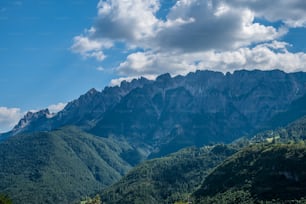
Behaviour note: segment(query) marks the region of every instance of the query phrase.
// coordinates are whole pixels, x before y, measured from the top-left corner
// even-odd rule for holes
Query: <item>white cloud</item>
[[[95,58],[99,61],[103,61],[106,57],[102,51],[92,51],[92,52],[84,54],[85,57],[88,58],[86,57],[91,57]]]
[[[277,29],[271,26],[266,26],[258,23],[254,23],[255,13],[247,7],[239,8],[234,7],[220,0],[213,1],[205,0],[190,0],[178,1],[170,10],[165,21],[156,17],[156,13],[160,7],[160,2],[157,0],[100,0],[98,4],[98,15],[94,26],[88,30],[87,29],[83,35],[74,37],[74,42],[72,50],[86,57],[95,57],[100,60],[104,59],[103,53],[99,53],[99,58],[96,52],[108,49],[113,46],[116,42],[124,42],[129,47],[137,47],[152,50],[164,51],[165,52],[179,50],[185,52],[195,52],[203,50],[226,50],[250,45],[256,43],[265,42],[277,39],[287,33],[283,28]]]
[[[67,104],[68,103],[64,103],[60,102],[61,103],[51,105],[49,106],[48,107],[50,113],[57,113],[62,110],[64,109]]]
[[[128,56],[126,61],[120,64],[116,70],[119,75],[124,76],[140,76],[151,75],[155,76],[168,72],[175,75],[178,74],[187,74],[188,72],[196,70],[196,66],[194,64],[193,60],[197,60],[196,59],[194,54],[186,54],[171,52],[173,53],[158,53],[147,51],[149,52],[141,52],[133,53]]]
[[[290,53],[287,48],[288,44],[279,40],[288,33],[291,27],[304,27],[306,20],[306,4],[304,0],[273,0],[269,1],[263,0],[177,0],[164,19],[159,19],[156,14],[161,7],[161,1],[157,0],[100,0],[97,6],[98,12],[96,20],[93,26],[81,35],[74,38],[73,51],[79,53],[86,58],[93,57],[101,61],[105,59],[104,51],[115,46],[117,42],[123,43],[127,52],[131,54],[114,70],[120,78],[112,81],[111,84],[118,84],[124,79],[130,79],[140,76],[155,76],[167,72],[174,75],[183,74],[200,69],[211,69],[225,72],[237,69],[281,69],[288,71],[306,70],[305,59],[305,53]],[[261,19],[268,22],[281,21],[280,26],[262,24],[256,19]]]
[[[128,77],[123,77],[115,79],[112,79],[110,83],[110,86],[118,86],[122,83],[121,82],[125,81],[130,82],[134,79],[138,79],[141,77],[137,76],[130,76]],[[141,76],[149,80],[155,80],[157,76],[158,75],[143,75],[145,76]]]
[[[212,69],[222,71],[224,72],[229,71],[233,71],[237,69],[260,69],[264,70],[279,69],[289,72],[306,70],[305,59],[306,61],[306,54],[301,52],[299,53],[292,53],[288,52],[284,43],[275,42],[271,44],[264,44],[258,45],[253,48],[241,48],[237,50],[233,51],[223,52],[220,53],[212,52],[203,53],[203,55],[207,60],[199,62],[199,69]]]
[[[226,0],[227,3],[233,7],[242,8],[248,8],[255,12],[257,17],[262,17],[268,20],[273,22],[280,21],[284,22],[287,26],[292,27],[306,27],[306,1],[304,0],[261,0],[252,1],[248,0]]]
[[[231,71],[238,69],[262,69],[266,70],[275,69],[281,69],[289,72],[306,70],[306,54],[301,52],[299,53],[290,53],[287,49],[288,44],[284,42],[272,41],[274,42],[268,43],[260,44],[252,48],[245,47],[230,51],[219,52],[215,51],[207,51],[192,53],[161,53],[143,52],[133,53],[127,57],[126,61],[120,64],[116,71],[122,76],[139,76],[148,73],[152,75],[157,75],[168,72],[174,75],[183,74],[200,69],[207,69],[220,71],[224,72]]]
[[[177,19],[193,19],[192,22],[181,25],[175,25],[171,27],[167,27],[160,30],[156,39],[159,45],[163,49],[179,49],[184,52],[194,52],[206,50],[223,50],[235,49],[244,46],[248,46],[257,43],[265,42],[277,39],[286,33],[286,29],[277,29],[271,26],[266,26],[258,23],[254,23],[254,12],[247,8],[242,8],[230,7],[220,0],[212,1],[195,0],[191,1],[177,1],[176,5],[173,7],[168,15],[168,20],[173,21]]]
[[[159,10],[160,5],[158,0],[100,0],[98,4],[98,17],[95,26],[96,31],[94,35],[98,38],[114,39],[131,41],[142,40],[155,35],[156,27],[159,21],[154,14]]]
[[[4,107],[0,107],[0,133],[3,132],[9,131],[10,130],[17,124],[20,119],[24,114],[19,108],[12,108]]]
[[[23,112],[20,108],[16,108],[0,107],[0,133],[6,132],[12,129],[26,113],[27,112]],[[63,110],[67,103],[57,103],[59,104],[55,104],[48,106],[49,111],[54,114],[59,112],[59,111]],[[33,113],[34,113],[39,111],[40,110],[32,109],[34,110],[28,110]]]
[[[104,55],[102,50],[105,49],[110,48],[114,45],[109,41],[105,40],[97,40],[89,39],[89,37],[81,36],[77,36],[75,37],[74,38],[74,42],[71,48],[72,51],[76,53],[80,53],[84,58],[88,58],[93,57],[100,61],[104,60],[105,59],[105,55]]]

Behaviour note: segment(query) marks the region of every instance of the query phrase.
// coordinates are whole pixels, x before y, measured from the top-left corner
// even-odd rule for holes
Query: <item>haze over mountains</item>
[[[0,172],[1,179],[0,191],[9,195],[16,201],[22,200],[26,203],[56,202],[67,203],[77,200],[86,195],[90,195],[99,191],[117,181],[136,165],[147,159],[161,157],[177,151],[183,148],[193,146],[199,147],[221,143],[230,143],[244,136],[250,138],[257,133],[267,130],[271,130],[288,124],[306,115],[306,73],[302,72],[292,73],[286,73],[278,70],[268,71],[248,71],[243,70],[224,74],[220,72],[206,71],[199,71],[183,76],[172,77],[168,74],[161,75],[155,81],[142,78],[128,82],[122,82],[120,86],[106,87],[102,92],[92,89],[77,99],[67,104],[63,110],[55,115],[50,113],[48,109],[34,113],[28,112],[10,132],[0,135],[0,166],[4,166]],[[219,164],[236,150],[227,154],[212,153],[207,150],[203,157],[196,158],[200,168],[208,165],[210,169]],[[260,133],[256,138],[261,142],[271,137],[270,133]],[[207,169],[203,169],[203,175],[198,175],[202,180],[207,174]],[[188,178],[189,172],[182,172],[181,178]],[[195,190],[196,184],[186,184]],[[211,163],[201,163],[203,158]],[[291,140],[294,134],[289,137],[284,142]],[[25,200],[27,196],[34,199]],[[54,182],[54,179],[64,182]],[[302,141],[304,136],[299,137]]]

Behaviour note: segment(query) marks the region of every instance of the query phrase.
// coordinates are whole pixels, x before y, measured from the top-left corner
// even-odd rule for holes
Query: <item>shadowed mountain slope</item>
[[[177,151],[182,148],[195,145],[199,147],[204,145],[222,142],[229,143],[243,135],[249,136],[263,130],[273,129],[291,122],[304,114],[306,109],[305,105],[306,91],[306,73],[302,72],[292,73],[286,73],[278,70],[268,71],[248,71],[242,70],[224,74],[220,72],[206,71],[199,71],[182,76],[172,77],[168,74],[160,75],[156,80],[152,81],[142,78],[128,82],[122,82],[120,86],[107,87],[101,92],[93,89],[68,104],[62,111],[55,115],[46,110],[42,110],[36,113],[28,113],[15,127],[12,131],[1,136],[2,140],[12,135],[24,132],[49,131],[67,125],[76,125],[83,130],[95,135],[107,138],[114,138],[126,140],[135,147],[141,149],[150,158],[159,157]]]
[[[218,201],[227,200],[227,203],[258,203],[262,202],[281,203],[305,203],[306,189],[306,147],[304,143],[299,144],[285,144],[263,145],[255,145],[248,147],[231,157],[219,166],[209,175],[206,178],[200,189],[196,191],[194,195],[197,199],[197,203],[214,203]]]
[[[114,141],[110,139],[96,137],[83,132],[74,127],[67,127],[51,132],[41,132],[14,136],[5,141],[0,144],[0,192],[7,194],[16,203],[71,203],[72,201],[80,199],[80,197],[94,193],[108,186],[116,181],[130,169],[132,165],[129,159],[123,159],[122,155],[128,152],[137,152],[125,142]]]
[[[213,147],[191,148],[185,149],[165,157],[148,161],[145,162],[136,167],[117,183],[103,191],[102,198],[106,203],[110,204],[114,203],[118,204],[122,203],[145,203],[149,204],[162,203],[173,203],[178,200],[188,199],[188,193],[194,191],[212,168],[221,163],[223,160],[237,151],[236,149],[223,145],[217,145]]]

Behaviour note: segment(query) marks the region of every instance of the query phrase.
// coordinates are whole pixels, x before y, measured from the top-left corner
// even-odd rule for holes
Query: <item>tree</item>
[[[101,199],[102,198],[98,195],[97,195],[93,198],[88,198],[85,200],[80,202],[80,204],[102,204]]]
[[[0,204],[12,204],[12,200],[6,195],[0,194]]]

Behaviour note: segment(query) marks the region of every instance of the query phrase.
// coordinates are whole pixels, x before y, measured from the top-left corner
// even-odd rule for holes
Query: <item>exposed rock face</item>
[[[19,133],[39,131],[48,131],[53,130],[60,127],[68,125],[76,125],[86,130],[95,125],[95,124],[103,115],[105,111],[111,108],[121,100],[121,98],[131,91],[134,88],[143,86],[145,84],[151,82],[144,78],[140,78],[129,83],[127,82],[122,82],[121,86],[111,87],[107,87],[101,92],[97,91],[96,89],[92,89],[83,95],[82,94],[79,98],[68,103],[64,109],[55,115],[51,115],[47,109],[34,113],[29,112],[10,132],[4,135],[14,135]]]
[[[306,94],[306,73],[292,73],[288,74],[278,70],[270,71],[242,71],[224,74],[219,72],[205,71],[199,71],[183,76],[177,76],[173,78],[168,74],[161,75],[154,82],[143,78],[129,82],[122,82],[120,87],[106,87],[102,92],[92,89],[78,99],[71,102],[60,112],[51,118],[43,114],[28,120],[26,128],[21,125],[17,125],[12,134],[39,130],[51,130],[66,125],[76,125],[87,131],[103,137],[122,137],[138,146],[149,147],[150,151],[157,150],[161,155],[189,145],[199,145],[218,142],[229,142],[241,136],[255,133],[260,130],[273,127],[265,126],[277,113],[286,111],[292,102],[300,98]]]
[[[286,110],[292,102],[305,95],[306,87],[306,73],[287,74],[281,71],[274,71],[239,71],[225,75],[219,72],[201,71],[191,73],[184,77],[180,76],[172,78],[168,74],[158,77],[155,81],[140,88],[134,89],[128,94],[115,106],[106,112],[103,117],[91,131],[95,134],[106,137],[110,136],[123,137],[139,145],[149,145],[159,151],[157,156],[172,152],[186,146],[193,145],[200,145],[218,142],[229,142],[243,135],[252,134],[262,129],[271,128],[266,126],[267,122],[276,114]]]
[[[44,109],[37,112],[28,112],[18,123],[13,129],[11,132],[12,136],[13,135],[23,132],[31,132],[45,130],[45,126],[44,124],[49,120],[47,119],[52,118],[53,115],[50,113],[48,109]]]

